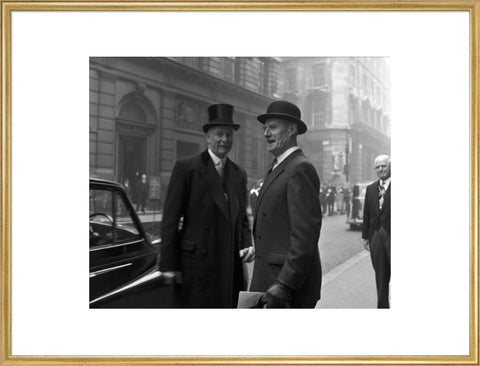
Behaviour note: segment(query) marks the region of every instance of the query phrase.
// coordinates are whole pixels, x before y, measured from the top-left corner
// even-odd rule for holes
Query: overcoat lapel
[[[239,203],[236,197],[241,197],[238,195],[243,194],[239,190],[238,182],[241,182],[241,174],[231,161],[227,158],[225,166],[225,175],[227,191],[227,195],[229,200],[228,205],[229,203],[230,221],[234,225],[239,211]]]
[[[225,215],[226,219],[230,221],[228,210],[226,197],[222,187],[221,180],[214,166],[213,162],[206,150],[202,155],[202,165],[200,171],[207,183],[208,190],[214,201],[220,209],[220,211]]]
[[[378,179],[375,183],[375,188],[374,186],[375,191],[371,198],[373,201],[373,206],[375,207],[375,211],[377,215],[378,215],[380,211],[379,206],[379,192],[380,184]]]
[[[289,162],[295,157],[304,153],[299,149],[290,154],[287,158],[280,163],[274,170],[266,175],[256,203],[255,213],[258,213],[258,209],[260,206],[262,200],[265,193],[268,189],[271,184],[277,179],[280,174],[282,174]],[[256,223],[256,215],[254,220]]]

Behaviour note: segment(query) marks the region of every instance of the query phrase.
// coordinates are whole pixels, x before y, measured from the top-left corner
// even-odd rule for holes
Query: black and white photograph
[[[0,364],[119,365],[272,364],[474,364],[478,359],[478,209],[474,203],[478,189],[478,22],[480,3],[468,0],[456,2],[403,0],[392,2],[200,2],[33,2],[2,1],[2,151]],[[390,191],[394,160],[394,196]]]
[[[90,307],[270,308],[388,308],[390,271],[390,72],[388,57],[90,57],[90,79]]]

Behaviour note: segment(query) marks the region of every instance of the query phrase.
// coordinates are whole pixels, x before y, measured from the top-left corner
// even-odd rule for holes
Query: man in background
[[[390,257],[390,219],[391,163],[389,155],[381,155],[375,158],[374,165],[376,173],[379,179],[367,187],[365,199],[363,219],[363,230],[362,235],[365,249],[370,251],[371,259],[375,274],[377,293],[377,308],[389,308]]]
[[[145,213],[148,198],[149,190],[146,174],[142,174],[141,179],[138,183],[137,188],[137,212],[140,212]]]

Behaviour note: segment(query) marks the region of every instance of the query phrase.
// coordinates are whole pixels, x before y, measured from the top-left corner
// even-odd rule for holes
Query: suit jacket
[[[292,153],[271,172],[266,177],[258,198],[255,213],[253,234],[255,239],[256,257],[250,290],[264,292],[276,281],[293,289],[291,307],[313,306],[320,297],[320,292],[322,275],[318,244],[322,219],[321,207],[319,199],[320,182],[315,169],[300,149]]]
[[[384,200],[381,211],[379,208],[379,182],[378,180],[367,186],[364,206],[362,238],[371,240],[373,234],[377,229],[384,228],[386,232],[390,235],[390,202],[391,182],[384,196]]]
[[[244,170],[227,158],[224,170],[224,183],[216,171],[208,150],[198,155],[178,161],[173,170],[164,205],[162,225],[162,237],[160,269],[164,271],[182,271],[183,284],[176,288],[180,307],[210,308],[235,307],[239,291],[244,289],[243,271],[238,251],[251,245],[251,233],[246,212],[247,202],[246,175]]]

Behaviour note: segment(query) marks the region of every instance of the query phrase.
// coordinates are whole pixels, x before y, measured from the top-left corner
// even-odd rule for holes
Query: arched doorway
[[[120,106],[116,122],[117,132],[117,151],[118,155],[117,166],[117,177],[122,183],[127,179],[129,180],[131,189],[130,195],[133,201],[137,202],[136,186],[143,173],[149,176],[149,150],[151,150],[151,137],[156,128],[153,108],[145,98],[137,98],[125,97]]]

